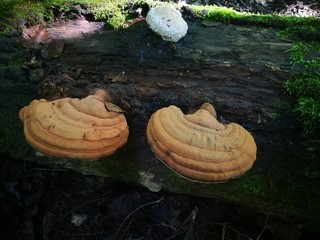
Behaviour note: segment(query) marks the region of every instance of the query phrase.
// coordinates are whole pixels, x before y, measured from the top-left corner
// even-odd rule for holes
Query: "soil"
[[[191,22],[189,35],[177,44],[166,43],[150,31],[143,21],[115,33],[101,23],[90,22],[79,16],[74,20],[50,24],[40,37],[25,40],[22,47],[20,40],[16,42],[1,37],[2,55],[0,60],[11,60],[21,57],[25,60],[23,69],[7,68],[2,73],[3,85],[10,89],[14,78],[16,92],[28,92],[28,98],[17,99],[13,106],[18,109],[32,99],[42,97],[50,100],[63,97],[83,97],[96,88],[108,89],[111,100],[128,112],[130,128],[135,139],[143,139],[144,129],[149,116],[158,108],[172,104],[178,105],[186,112],[199,106],[204,101],[216,103],[220,122],[236,121],[252,131],[260,147],[258,168],[269,165],[268,160],[276,156],[267,149],[271,144],[278,157],[271,164],[282,164],[283,157],[289,157],[287,164],[296,164],[301,167],[301,163],[293,162],[299,150],[295,144],[295,139],[302,136],[290,132],[298,126],[291,115],[275,119],[270,117],[276,109],[274,103],[288,101],[281,93],[281,80],[292,74],[287,51],[291,43],[277,39],[272,30],[248,28],[221,24]],[[172,193],[162,190],[156,193],[136,185],[108,178],[79,173],[58,167],[51,167],[14,159],[5,152],[1,152],[0,183],[0,213],[2,220],[0,227],[1,239],[227,239],[319,239],[319,230],[300,226],[287,219],[260,212],[253,207],[234,204],[226,201]],[[5,106],[5,99],[10,99],[10,92],[6,96],[2,90],[1,106]]]

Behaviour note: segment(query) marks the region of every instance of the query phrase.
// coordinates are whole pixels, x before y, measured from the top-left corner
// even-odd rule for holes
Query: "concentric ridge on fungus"
[[[47,155],[61,157],[87,159],[93,160],[110,155],[127,142],[129,132],[126,120],[123,113],[109,111],[106,107],[104,100],[106,96],[106,92],[102,90],[98,90],[94,95],[90,95],[83,99],[73,98],[65,98],[49,102],[43,99],[32,101],[29,105],[22,108],[19,113],[19,117],[23,121],[25,138],[29,144],[39,151]]]
[[[185,115],[177,106],[171,106],[160,109],[153,114],[150,119],[147,128],[147,137],[150,145],[156,156],[172,169],[183,176],[193,180],[218,182],[227,180],[234,177],[239,176],[251,168],[256,158],[256,145],[252,135],[241,126],[235,123],[224,125],[218,122],[214,116],[215,112],[213,106],[205,103],[202,108],[192,114]]]

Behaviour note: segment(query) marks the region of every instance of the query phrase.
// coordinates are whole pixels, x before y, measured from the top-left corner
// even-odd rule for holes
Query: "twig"
[[[48,239],[46,237],[46,216],[44,216],[43,221],[43,240],[44,240]]]
[[[89,236],[103,235],[107,235],[106,234],[103,230],[102,232],[93,232],[85,233],[71,234],[65,233],[64,235],[68,236],[69,237],[74,237]]]
[[[257,237],[256,240],[259,240],[262,235],[267,228],[268,226],[269,215],[270,217],[269,213],[266,218],[266,220],[264,226]]]
[[[267,215],[265,223],[262,229],[256,239],[257,240],[259,240],[262,235],[267,228],[268,227],[268,223],[270,215],[270,210],[269,213]],[[270,188],[270,207],[272,206],[273,198],[273,188],[271,179],[270,174],[270,172],[268,172],[268,176]]]
[[[80,208],[90,204],[98,201],[105,200],[107,196],[105,195],[107,195],[111,192],[107,192],[109,193],[103,194],[103,197],[97,198],[90,201],[84,203],[72,209],[62,216],[57,222],[60,222],[71,213]]]
[[[142,205],[133,211],[123,220],[116,233],[115,236],[116,237],[119,233],[125,222],[133,215],[138,211],[143,208],[150,205],[156,204],[161,202],[164,198],[163,197],[159,199],[158,200],[147,203]]]
[[[122,236],[119,236],[119,239],[121,239],[124,233],[127,232],[127,231],[131,225],[132,221],[133,223],[134,218],[131,218],[130,221],[128,221],[127,225],[125,227],[122,231]]]
[[[196,217],[199,210],[198,207],[195,207],[188,216],[179,226],[174,232],[173,235],[166,239],[167,240],[175,239],[178,236],[186,232],[184,239],[184,240],[193,239],[192,236],[192,232],[194,228],[194,222]],[[189,228],[187,229],[182,229],[182,227],[190,220],[189,224]]]
[[[222,239],[223,240],[233,240],[227,236],[226,235],[226,228],[228,223],[226,222],[210,222],[210,221],[203,224],[197,226],[198,229],[208,225],[211,226],[211,225],[216,226],[214,225],[221,226],[222,226],[222,234],[219,234],[215,232],[207,231],[208,230],[201,231],[204,233],[210,234],[216,237],[221,237]],[[223,235],[224,233],[224,237]]]
[[[187,219],[188,220],[190,220],[189,225],[189,227],[187,231],[185,236],[185,240],[192,239],[193,237],[192,238],[192,233],[194,228],[194,224],[197,214],[199,210],[197,207],[195,207],[190,214]]]
[[[223,223],[222,235],[221,240],[225,240],[225,236],[226,230],[225,232],[226,228],[226,222]]]
[[[185,232],[183,231],[179,232],[174,233],[174,235],[173,235],[168,238],[166,238],[166,240],[177,239],[175,238],[183,234]]]
[[[194,220],[199,210],[197,207],[195,207],[184,221],[180,224],[180,228],[186,224],[192,217]]]
[[[0,206],[8,213],[12,220],[15,226],[16,225],[20,222],[17,220],[17,219],[12,213],[4,204],[1,200],[0,202]],[[6,198],[1,195],[0,196],[0,197],[4,198],[5,200],[8,198]]]
[[[32,168],[33,171],[50,171],[54,172],[55,171],[60,171],[58,172],[63,171],[67,171],[67,169],[59,168],[51,168],[53,169],[47,168]]]
[[[218,239],[218,237],[222,237],[220,236],[222,235],[214,232],[208,231],[202,231],[202,233],[206,233],[207,235],[211,235],[217,238],[212,238],[214,239]],[[228,238],[226,235],[225,240],[233,240],[235,239]]]
[[[231,229],[233,231],[246,238],[250,240],[254,240],[252,238],[243,233],[242,233],[239,231],[235,229],[228,225],[227,227]]]

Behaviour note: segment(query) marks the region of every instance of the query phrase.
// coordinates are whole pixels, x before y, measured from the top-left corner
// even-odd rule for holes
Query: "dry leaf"
[[[125,111],[123,110],[118,106],[114,104],[109,102],[105,102],[105,106],[108,111],[120,113],[124,113]]]

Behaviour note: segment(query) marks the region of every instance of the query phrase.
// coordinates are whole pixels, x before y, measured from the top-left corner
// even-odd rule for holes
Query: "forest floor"
[[[60,168],[49,168],[45,166],[8,159],[2,162],[0,180],[1,184],[0,211],[3,221],[0,227],[1,239],[23,239],[27,240],[36,239],[135,239],[235,239],[259,239],[263,240],[280,239],[315,239],[319,236],[315,232],[302,230],[285,220],[259,213],[252,208],[236,205],[223,201],[171,193],[164,191],[154,193],[140,187],[106,178],[101,178],[89,175],[85,175]]]

